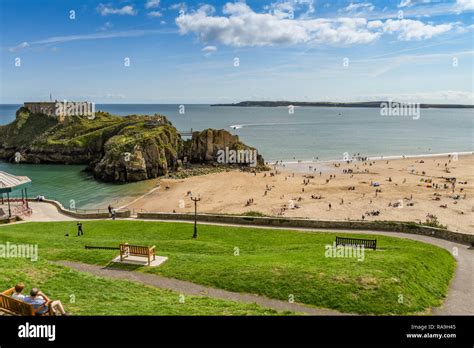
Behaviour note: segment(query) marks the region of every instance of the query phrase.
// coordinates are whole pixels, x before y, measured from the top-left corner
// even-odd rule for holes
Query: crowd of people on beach
[[[296,160],[292,162],[275,161],[272,169],[262,172],[257,170],[249,174],[263,179],[263,186],[258,185],[256,189],[264,197],[247,197],[241,200],[240,207],[254,206],[257,212],[260,206],[263,214],[298,216],[295,210],[300,209],[301,217],[317,217],[360,220],[377,219],[397,219],[404,215],[416,217],[420,209],[425,209],[424,214],[433,212],[426,206],[426,201],[434,200],[438,202],[435,208],[447,209],[467,198],[469,192],[466,178],[459,179],[456,174],[446,175],[444,169],[454,172],[455,168],[449,159],[445,161],[434,158],[433,161],[416,159],[412,161],[404,159],[402,168],[395,160],[384,158],[375,159],[359,154],[355,154],[346,161],[308,163],[308,161]],[[407,213],[398,213],[394,209],[416,207]],[[397,197],[397,192],[405,192],[405,197]],[[431,190],[434,195],[428,198],[426,194]],[[458,214],[464,214],[460,208]],[[440,168],[434,173],[436,167]],[[441,210],[436,210],[439,215]]]
[[[368,168],[374,166],[378,163],[370,158],[359,153],[355,154],[344,162],[345,166],[340,162],[333,163],[334,170],[339,171],[343,174],[348,174],[352,178],[354,174],[376,174],[370,172]],[[435,191],[452,189],[453,194],[456,190],[456,183],[465,185],[468,181],[459,181],[455,178],[447,177],[440,178],[446,182],[443,183],[435,182],[435,178],[429,176],[426,170],[421,171],[411,170],[409,174],[422,176],[420,182],[424,184],[428,188],[433,188]],[[408,207],[412,207],[416,204],[413,200],[413,194],[411,194],[409,200],[404,204],[397,200],[395,203],[389,202],[388,207],[393,208]],[[314,178],[314,175],[303,175],[302,187],[300,192],[304,195],[307,191],[306,189]],[[370,184],[374,189],[373,193],[376,198],[380,197],[383,191],[381,182],[371,181]],[[361,217],[363,221],[368,217],[376,217],[382,214],[381,209],[367,210]],[[285,167],[284,161],[275,161],[274,172],[262,175],[265,177],[273,177],[279,174],[276,166]],[[282,215],[289,210],[298,208],[300,206],[290,206],[284,204],[279,207],[278,215]],[[388,184],[392,184],[396,186],[407,183],[407,177],[402,178],[402,183],[394,181],[391,175],[384,180]],[[462,195],[464,187],[459,189],[460,194],[449,196],[454,200],[454,204],[457,204],[457,200],[466,198],[466,194]],[[328,177],[323,179],[325,184],[330,185],[332,181],[337,179],[337,173],[329,173]],[[323,196],[319,193],[315,193],[309,190],[311,200],[322,200]],[[340,205],[351,204],[351,201],[346,202],[344,198],[340,198]],[[315,165],[308,165],[308,172],[316,171]],[[284,180],[286,181],[295,176],[294,172],[290,175],[286,174]],[[443,165],[448,171],[451,160],[451,158]],[[263,196],[267,196],[271,188],[267,185]],[[356,185],[350,185],[347,190],[352,191],[356,191]],[[441,200],[441,195],[437,194],[434,198],[437,202]],[[421,165],[426,162],[423,160],[416,160],[415,163]],[[301,160],[296,160],[299,167],[305,163]],[[327,206],[330,212],[332,208],[332,204],[328,201]],[[439,207],[447,209],[447,203],[443,203]],[[385,165],[390,165],[390,160],[384,160]],[[365,198],[366,193],[362,193],[362,198]],[[367,203],[373,204],[372,198]],[[299,197],[298,202],[304,198]],[[436,164],[439,168],[440,163]],[[322,170],[319,175],[322,176]]]

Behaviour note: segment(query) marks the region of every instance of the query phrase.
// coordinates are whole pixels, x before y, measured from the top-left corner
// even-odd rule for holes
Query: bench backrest
[[[0,308],[2,308],[12,313],[24,316],[34,316],[35,314],[34,310],[32,305],[26,303],[15,299],[9,296],[4,294],[0,294]]]
[[[342,237],[336,237],[336,245],[355,245],[355,246],[359,245],[363,245],[365,247],[363,248],[368,248],[376,250],[376,240],[360,239],[356,238]]]
[[[123,253],[127,253],[131,255],[149,255],[150,251],[150,248],[146,246],[141,246],[125,244],[120,244],[120,251]]]

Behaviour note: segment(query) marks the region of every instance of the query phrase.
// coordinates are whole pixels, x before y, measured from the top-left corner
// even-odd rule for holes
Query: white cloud
[[[421,21],[405,19],[399,20],[394,20],[390,19],[385,22],[383,28],[384,32],[391,33],[398,33],[398,39],[404,41],[417,40],[428,39],[434,36],[447,32],[453,28],[453,24],[445,24],[435,25],[425,24]]]
[[[187,6],[186,3],[182,2],[178,3],[176,3],[169,6],[169,9],[174,10],[185,11],[187,10]]]
[[[466,11],[470,11],[474,10],[474,0],[456,0],[455,9],[457,13],[463,12]]]
[[[115,8],[109,5],[105,5],[101,3],[97,6],[97,10],[102,16],[113,15],[135,15],[138,13],[137,12],[132,5],[128,5],[124,6],[121,8]]]
[[[412,0],[401,0],[398,6],[399,7],[407,7],[412,5]]]
[[[372,3],[353,3],[351,2],[344,10],[348,12],[370,11],[373,11],[375,7],[374,6]]]
[[[361,18],[315,19],[286,19],[270,13],[255,13],[247,4],[240,2],[228,3],[224,6],[222,11],[225,16],[214,16],[215,9],[208,5],[201,6],[198,10],[176,18],[176,22],[182,34],[196,33],[202,41],[217,41],[226,45],[238,47],[249,46],[262,46],[280,44],[318,43],[343,44],[369,43],[378,39],[380,33],[367,30],[367,21]]]
[[[270,13],[279,18],[288,18],[293,19],[296,12],[304,12],[299,15],[300,19],[306,17],[315,12],[314,0],[279,0],[279,1],[272,3],[269,5],[264,7],[264,9],[268,10]]]
[[[155,8],[159,7],[160,3],[160,0],[147,0],[147,3],[146,1],[145,7],[146,9]]]
[[[150,17],[161,17],[162,15],[162,13],[158,11],[152,11],[147,14]]]
[[[273,15],[279,18],[290,18],[294,17],[295,5],[294,3],[289,1],[284,1],[286,2],[281,2],[273,3],[269,6],[266,7]]]
[[[114,26],[113,25],[111,22],[107,22],[105,23],[97,29],[100,31],[105,31],[110,29]]]
[[[390,19],[383,21],[379,20],[369,21],[361,17],[319,18],[315,19],[301,18],[289,19],[284,11],[293,8],[294,3],[288,1],[275,3],[265,9],[271,11],[266,13],[256,13],[245,2],[226,3],[222,10],[223,15],[215,15],[215,8],[209,5],[203,5],[197,10],[177,17],[175,21],[179,28],[181,34],[195,33],[202,42],[219,42],[226,45],[235,47],[254,46],[312,44],[349,45],[354,44],[366,44],[376,41],[382,34],[397,34],[398,39],[403,41],[428,39],[451,30],[455,26],[451,24],[427,24],[421,21],[408,19],[396,20]],[[345,9],[354,10],[360,8],[371,9],[373,5],[366,3],[351,4]]]
[[[16,52],[26,48],[30,47],[30,44],[27,42],[23,42],[18,45],[14,47],[8,48],[9,52]]]
[[[431,3],[431,0],[401,0],[398,6],[400,8],[406,7],[410,7],[416,5],[423,4],[427,4]]]
[[[75,41],[105,39],[118,38],[137,37],[154,34],[160,34],[166,32],[162,30],[127,30],[129,31],[113,32],[99,32],[92,34],[75,35],[59,36],[51,37],[44,39],[34,41],[29,44],[25,42],[15,47],[8,49],[12,52],[19,49],[29,47],[31,43],[31,45],[35,45],[54,44]]]
[[[370,29],[375,29],[383,27],[383,22],[379,20],[375,20],[373,21],[369,21],[367,24],[367,28]]]
[[[215,46],[210,45],[205,47],[202,50],[203,53],[204,51],[204,55],[207,57],[216,52],[217,51],[217,47]]]

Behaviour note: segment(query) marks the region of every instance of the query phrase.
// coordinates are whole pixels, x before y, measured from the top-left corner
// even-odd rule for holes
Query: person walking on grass
[[[83,227],[81,222],[77,222],[77,233],[78,237],[83,235],[84,234],[83,231]]]

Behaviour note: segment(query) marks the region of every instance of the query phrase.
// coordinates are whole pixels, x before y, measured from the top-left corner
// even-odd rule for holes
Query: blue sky
[[[473,70],[474,0],[392,0],[380,1],[312,0],[228,1],[116,0],[104,1],[82,0],[44,0],[40,1],[2,0],[0,7],[0,103],[20,103],[27,100],[48,100],[50,92],[56,99],[87,100],[99,103],[198,103],[237,102],[243,100],[358,101],[385,99],[440,103],[474,103],[473,88]]]

